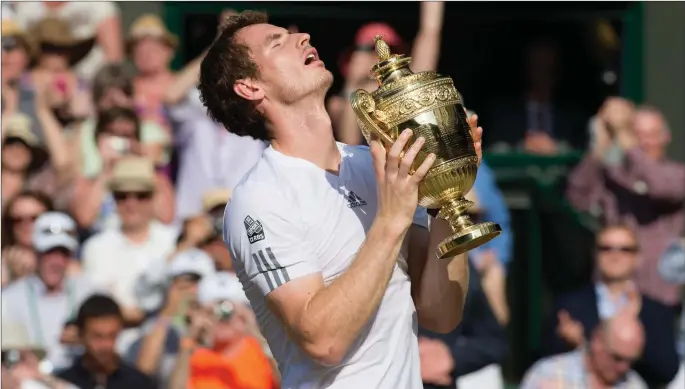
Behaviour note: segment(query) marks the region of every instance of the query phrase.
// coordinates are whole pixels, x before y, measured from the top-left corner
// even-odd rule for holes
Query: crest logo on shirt
[[[349,204],[348,205],[349,208],[354,208],[363,206],[367,205],[366,201],[361,198],[356,194],[354,192],[350,191],[345,197],[347,200]]]
[[[249,242],[252,244],[265,239],[265,236],[262,224],[257,220],[254,219],[249,215],[244,219],[244,223],[246,230]]]

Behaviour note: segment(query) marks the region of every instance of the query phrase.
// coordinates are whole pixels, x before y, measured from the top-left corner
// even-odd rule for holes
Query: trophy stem
[[[475,204],[470,201],[462,198],[454,200],[442,207],[437,216],[447,221],[455,233],[441,242],[438,246],[437,255],[440,259],[450,258],[468,251],[486,243],[498,235],[501,231],[500,226],[494,223],[489,222],[474,224],[468,215],[464,213],[469,208]]]

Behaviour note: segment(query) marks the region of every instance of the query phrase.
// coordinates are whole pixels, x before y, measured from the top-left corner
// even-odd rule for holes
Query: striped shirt
[[[520,389],[590,389],[589,375],[584,362],[584,351],[581,349],[570,352],[542,359],[535,364],[529,369],[524,378]],[[641,378],[631,369],[620,382],[613,386],[613,389],[645,389],[648,387]]]

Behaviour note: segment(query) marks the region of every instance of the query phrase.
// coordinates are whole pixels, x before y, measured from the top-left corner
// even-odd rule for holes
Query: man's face
[[[610,281],[620,281],[629,279],[632,277],[638,262],[638,246],[632,234],[628,231],[622,228],[608,229],[602,233],[597,242],[596,253],[597,266],[601,276]]]
[[[657,114],[653,112],[643,111],[636,112],[634,126],[637,139],[640,146],[647,154],[656,159],[660,159],[663,155],[666,147],[670,140],[670,136],[664,128],[664,124],[661,117]]]
[[[118,191],[113,194],[117,207],[117,212],[121,219],[123,227],[138,227],[150,221],[153,215],[153,210],[152,201],[153,193],[148,191]]]
[[[638,341],[632,342],[628,342],[612,341],[611,334],[604,330],[596,331],[591,342],[590,349],[591,361],[594,365],[594,370],[601,380],[610,385],[616,383],[620,380],[629,372],[632,365],[640,356],[642,348]]]
[[[59,247],[50,250],[44,253],[39,254],[38,267],[39,276],[46,285],[51,288],[55,288],[62,284],[65,277],[68,264],[71,257],[71,253],[68,249]]]
[[[106,90],[97,103],[98,109],[100,111],[105,111],[111,109],[115,107],[131,107],[133,104],[132,97],[128,95],[121,89],[112,87]]]
[[[204,314],[212,318],[213,323],[212,336],[212,341],[215,347],[220,349],[234,343],[242,338],[246,333],[246,324],[239,316],[235,314],[233,302],[228,301],[218,301],[211,304],[207,304],[202,307]]]
[[[238,31],[235,38],[249,48],[252,58],[259,70],[259,80],[255,80],[255,85],[263,90],[265,99],[287,105],[297,102],[310,95],[319,95],[323,98],[327,90],[331,86],[333,79],[332,75],[325,67],[324,63],[318,59],[318,54],[310,44],[310,35],[303,33],[290,34],[287,29],[268,24],[256,24],[244,28]]]
[[[2,65],[1,69],[3,83],[17,79],[22,75],[28,66],[29,62],[29,57],[25,49],[18,38],[11,36],[2,38],[2,52],[1,61]]]
[[[120,318],[115,316],[104,316],[106,317],[92,318],[87,320],[82,333],[82,339],[87,354],[98,362],[98,364],[105,366],[110,366],[115,363],[118,357],[115,348],[117,338],[122,329],[122,323]]]

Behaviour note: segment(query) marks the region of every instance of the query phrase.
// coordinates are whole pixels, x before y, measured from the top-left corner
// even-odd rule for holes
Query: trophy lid
[[[411,62],[411,57],[407,57],[403,55],[392,54],[389,47],[379,34],[374,39],[376,53],[379,62],[373,66],[372,71],[373,75],[378,81],[380,85],[390,82],[402,77],[413,74],[413,72],[409,69],[409,65]]]

